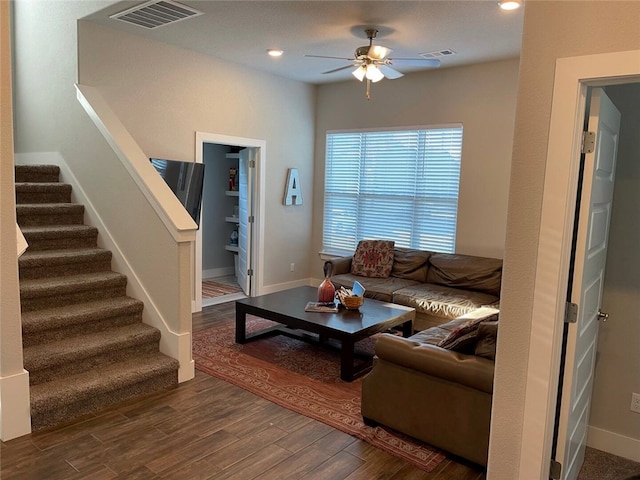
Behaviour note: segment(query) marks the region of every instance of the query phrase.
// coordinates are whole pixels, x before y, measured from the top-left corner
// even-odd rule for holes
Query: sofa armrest
[[[330,265],[331,269],[331,275],[335,275],[344,274],[350,273],[351,266],[352,256],[348,256],[344,257],[339,257],[325,261],[325,271]]]
[[[375,352],[378,357],[388,362],[392,363],[452,382],[460,384],[491,394],[493,390],[494,362],[484,358],[452,351],[434,345],[418,342],[409,338],[404,338],[389,334],[381,334],[376,343]]]

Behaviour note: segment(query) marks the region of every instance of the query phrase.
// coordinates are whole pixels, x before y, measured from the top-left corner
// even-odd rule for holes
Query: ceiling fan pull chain
[[[366,96],[367,100],[370,100],[370,90],[371,80],[367,78],[366,81]]]

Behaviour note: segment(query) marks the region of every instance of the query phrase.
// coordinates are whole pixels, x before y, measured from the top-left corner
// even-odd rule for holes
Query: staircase
[[[59,424],[119,402],[177,384],[178,361],[159,353],[160,331],[142,322],[143,302],[126,296],[127,276],[111,271],[111,252],[97,247],[97,228],[83,224],[84,206],[71,203],[71,186],[59,183],[59,167],[47,165],[28,166],[22,165],[15,168],[17,220],[30,247],[19,260],[23,339],[24,367],[29,371],[32,429],[36,430]]]

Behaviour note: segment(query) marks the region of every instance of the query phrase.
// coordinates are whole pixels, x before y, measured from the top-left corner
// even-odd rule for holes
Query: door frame
[[[539,236],[529,349],[519,472],[527,472],[528,478],[548,479],[551,456],[560,370],[564,312],[568,285],[580,161],[581,140],[585,114],[588,87],[601,87],[617,84],[640,82],[640,50],[557,59],[556,65]],[[500,453],[490,451],[490,457],[499,462]]]
[[[255,296],[260,295],[263,289],[263,275],[264,257],[261,253],[264,242],[265,192],[265,181],[264,176],[266,161],[266,140],[232,136],[205,132],[196,132],[195,147],[195,160],[198,164],[203,162],[203,149],[205,143],[220,144],[241,147],[252,147],[257,149],[256,156],[253,211],[254,221],[252,231],[252,258],[253,278],[251,282],[249,296]],[[198,312],[202,310],[202,229],[197,229],[194,253],[194,272],[193,277],[194,287],[192,291],[195,298],[192,298],[192,312]],[[202,215],[201,222],[205,221]]]

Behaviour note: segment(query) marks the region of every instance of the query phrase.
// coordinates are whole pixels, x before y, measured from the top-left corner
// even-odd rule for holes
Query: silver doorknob
[[[605,322],[608,320],[609,316],[609,314],[607,313],[605,313],[599,310],[598,313],[597,318],[602,321]]]

